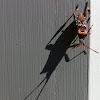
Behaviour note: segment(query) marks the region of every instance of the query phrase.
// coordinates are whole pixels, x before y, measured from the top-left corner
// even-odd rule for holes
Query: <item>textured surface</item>
[[[26,96],[26,100],[35,100],[41,90],[41,94],[37,100],[87,100],[88,95],[87,92],[87,86],[88,80],[87,82],[88,60],[88,55],[90,54],[84,55],[83,51],[83,47],[81,46],[75,49],[69,48],[71,42],[74,38],[76,34],[75,25],[73,21],[73,17],[72,15],[74,11],[77,4],[79,3],[80,9],[78,13],[83,12],[85,8],[86,0],[80,0],[80,2],[77,0],[0,0],[0,100],[24,100]],[[47,82],[42,92],[41,89],[44,83],[42,83],[33,93],[33,89],[45,78]],[[88,36],[86,39],[86,44],[89,45]],[[64,28],[65,32],[61,32]],[[52,39],[53,35],[55,37]],[[41,74],[43,73],[48,73],[46,74]]]

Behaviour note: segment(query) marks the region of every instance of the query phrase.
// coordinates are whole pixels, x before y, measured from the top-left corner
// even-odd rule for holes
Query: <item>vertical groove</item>
[[[29,95],[29,97],[25,100],[36,100],[37,97],[39,93],[40,93],[39,99],[37,100],[87,100],[88,92],[88,70],[89,62],[88,64],[89,54],[85,55],[83,53],[79,53],[83,50],[83,47],[81,46],[75,49],[70,48],[66,49],[66,43],[69,41],[65,39],[67,38],[68,40],[68,35],[71,31],[68,33],[69,26],[73,30],[71,26],[73,21],[73,17],[71,17],[79,0],[61,0],[63,1],[57,0],[41,0],[8,0],[10,1],[5,0],[1,0],[0,3],[0,11],[1,15],[0,20],[1,24],[0,25],[0,80],[1,78],[0,87],[0,100],[22,100]],[[48,67],[47,68],[46,70],[48,74],[52,69],[53,71],[50,77],[46,77],[47,73],[40,75],[40,73],[44,67]],[[78,13],[77,14],[83,11],[84,11],[84,7],[86,2],[86,0],[80,0],[80,9]],[[43,89],[43,91],[41,90],[45,82],[43,83],[40,81],[47,79],[47,83]],[[32,94],[31,92],[35,87],[39,85],[40,82],[41,84]],[[67,55],[70,61],[68,63],[65,59],[65,54]],[[57,34],[52,41],[48,44],[48,43],[52,38],[55,34]],[[89,42],[89,38],[86,38],[86,42],[88,46]],[[62,30],[67,28],[67,32],[63,33]],[[64,24],[67,20],[69,21],[65,24]],[[78,43],[78,40],[75,42]],[[63,28],[61,27],[64,26]]]

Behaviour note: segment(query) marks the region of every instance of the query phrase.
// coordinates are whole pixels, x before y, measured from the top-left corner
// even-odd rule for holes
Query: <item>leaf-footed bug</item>
[[[73,44],[79,37],[79,45],[78,45],[73,48],[79,47],[81,45],[85,46],[84,47],[84,52],[86,55],[87,51],[86,53],[86,48],[88,48],[97,53],[98,53],[98,52],[92,49],[85,45],[84,40],[86,36],[90,34],[90,31],[93,25],[90,27],[88,31],[87,30],[87,25],[89,21],[91,16],[90,11],[88,4],[88,1],[86,4],[87,10],[89,14],[89,17],[86,21],[86,19],[82,13],[80,13],[77,17],[76,19],[76,13],[79,9],[78,5],[74,13],[74,21],[76,21],[77,29],[77,35],[76,39],[71,43]]]

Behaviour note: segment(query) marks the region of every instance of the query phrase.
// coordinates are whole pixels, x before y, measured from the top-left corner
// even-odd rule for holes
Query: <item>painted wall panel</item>
[[[100,55],[92,51],[90,51],[90,55],[89,64],[90,65],[89,72],[89,100],[96,100],[94,99],[99,100],[100,98],[100,84],[99,86],[100,82],[100,66],[99,68],[100,64]],[[90,46],[93,50],[94,49],[100,53],[100,49],[99,45],[100,37],[99,30],[100,22],[99,18],[100,16],[99,12],[100,4],[99,6],[100,1],[96,0],[96,1],[91,0],[91,26],[93,23],[92,32],[92,33],[90,37]]]
[[[75,22],[73,22],[73,17],[72,15],[75,10],[75,7],[79,4],[80,9],[77,14],[85,11],[86,0],[80,0],[80,2],[77,0],[0,0],[0,23],[1,21],[0,28],[0,100],[36,100],[36,98],[39,100],[87,100],[88,94],[88,89],[87,91],[88,83],[88,64],[89,50],[87,55],[84,55],[83,50],[83,45],[73,50],[70,46],[72,42],[76,35],[76,29]],[[89,45],[89,37],[85,39],[86,45]],[[45,87],[42,89],[43,85]],[[37,87],[35,91],[33,90]],[[39,87],[39,83],[41,83]],[[75,42],[78,43],[78,41]]]

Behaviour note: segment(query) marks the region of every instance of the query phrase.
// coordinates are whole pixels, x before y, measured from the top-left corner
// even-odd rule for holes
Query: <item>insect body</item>
[[[77,18],[77,23],[78,35],[81,35],[79,36],[84,35],[82,36],[87,36],[87,23],[85,19],[85,18],[82,13],[80,13]],[[80,36],[80,38],[81,38],[81,37]]]
[[[92,27],[92,25],[88,31],[87,30],[87,25],[90,19],[91,15],[90,14],[90,10],[88,6],[88,1],[87,4],[87,10],[89,14],[89,17],[86,21],[86,19],[82,13],[80,13],[77,17],[76,19],[76,15],[75,17],[77,11],[78,11],[79,8],[78,7],[74,13],[74,20],[76,21],[77,29],[78,33],[77,31],[78,37],[77,38],[79,38],[79,45],[75,46],[74,48],[75,48],[83,44],[84,46],[84,53],[88,53],[86,52],[86,48],[88,48],[97,53],[98,53],[98,52],[86,46],[84,42],[85,37],[89,34],[89,32]],[[75,40],[72,44],[77,40],[78,39],[75,39]]]

